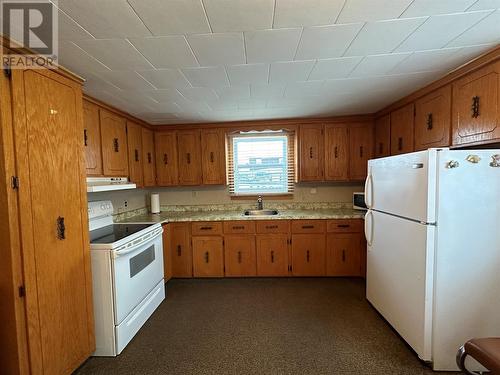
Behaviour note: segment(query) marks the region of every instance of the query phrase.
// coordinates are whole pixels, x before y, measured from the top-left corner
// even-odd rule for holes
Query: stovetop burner
[[[109,244],[113,243],[153,225],[155,224],[114,224],[90,231],[90,244]]]

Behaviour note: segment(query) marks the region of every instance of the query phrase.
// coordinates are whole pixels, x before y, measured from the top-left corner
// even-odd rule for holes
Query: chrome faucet
[[[257,201],[257,209],[259,210],[263,210],[263,201],[262,196],[259,195]]]

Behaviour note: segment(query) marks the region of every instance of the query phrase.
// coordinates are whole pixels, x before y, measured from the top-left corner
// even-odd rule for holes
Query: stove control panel
[[[93,219],[101,217],[110,216],[113,214],[113,207],[112,202],[108,200],[109,201],[100,201],[88,202],[88,215],[89,219]]]

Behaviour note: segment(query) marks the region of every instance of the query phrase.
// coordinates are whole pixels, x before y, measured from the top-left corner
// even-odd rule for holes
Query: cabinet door
[[[373,127],[372,123],[363,123],[361,124],[351,124],[349,131],[350,147],[349,172],[349,179],[352,181],[365,181],[367,174],[367,161],[373,157]]]
[[[178,143],[179,177],[179,185],[200,185],[202,182],[201,159],[200,131],[194,130],[190,131],[179,131],[177,138]]]
[[[323,149],[324,145],[323,134],[323,125],[300,125],[299,140],[299,163],[300,167],[299,172],[299,181],[321,181],[324,177],[324,153]]]
[[[101,142],[99,111],[99,107],[92,103],[83,100],[83,122],[84,126],[83,135],[85,150],[86,171],[87,175],[98,176],[103,174],[102,165]]]
[[[327,276],[361,276],[361,241],[359,233],[345,233],[341,234],[327,234],[327,250],[326,252]]]
[[[500,96],[499,92],[500,82],[500,62],[496,62],[465,76],[453,83],[452,125],[453,139],[453,144],[455,145],[492,140],[500,138]]]
[[[296,234],[292,236],[292,274],[295,276],[325,276],[325,234]]]
[[[164,278],[165,282],[172,278],[172,257],[171,224],[163,224],[163,250],[164,272]]]
[[[100,112],[101,136],[104,175],[109,176],[128,176],[128,156],[126,130],[126,120],[123,118],[105,110],[101,109]]]
[[[417,100],[415,104],[415,151],[424,150],[433,147],[444,147],[450,145],[451,113],[451,87],[449,85],[434,91],[427,95]]]
[[[203,184],[208,185],[224,185],[226,181],[225,154],[225,136],[222,129],[205,129],[201,131],[201,152],[202,168]]]
[[[129,177],[130,181],[134,182],[138,187],[142,187],[143,183],[142,148],[142,127],[134,122],[127,121],[127,136],[128,150],[129,172]]]
[[[146,128],[142,128],[142,147],[143,153],[142,157],[144,185],[147,187],[156,186],[156,174],[154,144],[154,136],[152,131]]]
[[[224,237],[224,248],[225,270],[225,276],[256,276],[256,262],[255,239],[255,235],[229,235]]]
[[[325,179],[331,181],[346,181],[349,177],[348,169],[349,167],[349,131],[347,125],[343,124],[339,125],[326,125],[324,131],[325,153]]]
[[[167,186],[178,185],[178,170],[177,147],[177,136],[176,132],[156,132],[155,137],[156,171],[157,179],[157,184],[160,186]]]
[[[390,156],[391,151],[390,144],[391,137],[390,130],[390,115],[385,115],[375,120],[375,143],[374,141],[375,150],[374,154],[375,158]]]
[[[414,150],[414,106],[413,103],[401,108],[391,113],[391,117],[390,121],[391,125],[391,155],[396,155],[415,151]]]
[[[288,251],[288,235],[284,234],[275,234],[273,235],[257,235],[256,240],[257,262],[257,276],[288,276],[289,272]]]
[[[193,276],[193,263],[192,250],[190,244],[190,223],[170,223],[171,229],[172,272],[172,276],[175,277],[188,278]]]
[[[195,277],[224,277],[223,244],[222,237],[216,236],[207,236],[205,237],[192,237],[193,249],[193,272]]]

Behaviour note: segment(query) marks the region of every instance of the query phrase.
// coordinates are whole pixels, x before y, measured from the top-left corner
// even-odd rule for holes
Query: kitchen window
[[[277,195],[287,195],[293,193],[295,178],[294,147],[294,133],[289,131],[279,130],[280,131],[242,132],[230,135],[228,141],[228,175],[230,194],[234,196]]]

